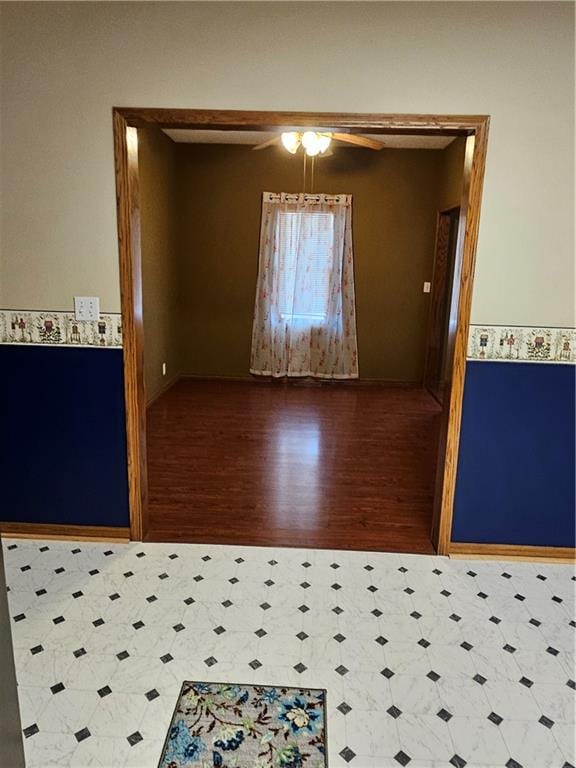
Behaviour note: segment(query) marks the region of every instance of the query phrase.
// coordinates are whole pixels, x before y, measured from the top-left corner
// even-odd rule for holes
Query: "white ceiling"
[[[225,144],[246,145],[256,145],[274,137],[277,132],[255,131],[168,129],[163,129],[164,133],[177,143]],[[387,148],[413,149],[443,149],[455,139],[449,136],[384,135],[370,134],[363,134],[370,137],[383,142]]]

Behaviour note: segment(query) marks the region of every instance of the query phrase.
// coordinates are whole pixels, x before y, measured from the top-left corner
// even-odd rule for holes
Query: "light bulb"
[[[331,143],[331,134],[318,134],[318,140],[320,149],[320,153],[323,153],[327,150]]]
[[[308,155],[317,155],[320,151],[320,147],[318,134],[312,131],[306,131],[302,137],[302,143]]]
[[[283,132],[281,135],[281,140],[283,145],[286,150],[292,154],[296,153],[300,145],[301,141],[301,135],[297,132]]]

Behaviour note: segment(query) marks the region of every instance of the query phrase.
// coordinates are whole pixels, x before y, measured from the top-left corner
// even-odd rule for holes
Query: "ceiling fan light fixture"
[[[302,142],[301,138],[301,134],[297,132],[291,131],[293,132],[282,132],[281,137],[282,144],[286,150],[292,154],[296,154],[299,147]]]

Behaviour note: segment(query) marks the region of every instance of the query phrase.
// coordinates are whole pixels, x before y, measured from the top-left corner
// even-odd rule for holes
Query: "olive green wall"
[[[142,269],[145,349],[144,359],[146,396],[148,403],[172,380],[180,374],[178,347],[178,319],[180,314],[178,289],[179,279],[178,251],[175,226],[177,211],[175,179],[175,144],[157,128],[144,128],[138,130],[141,226],[142,236]],[[166,377],[162,375],[162,362],[167,364]]]
[[[454,140],[442,153],[443,158],[438,197],[438,210],[446,210],[459,205],[462,193],[463,175],[463,171],[466,147],[466,138],[460,137]]]
[[[423,282],[431,279],[437,205],[442,181],[445,151],[438,150],[361,150],[337,146],[332,156],[317,159],[314,191],[353,194],[353,225],[360,378],[404,381],[421,380],[429,296],[423,293]],[[261,191],[302,191],[302,155],[291,156],[278,147],[254,153],[249,146],[177,145],[177,166],[179,242],[182,273],[183,317],[182,372],[194,375],[244,376],[248,375],[253,308],[256,283]]]

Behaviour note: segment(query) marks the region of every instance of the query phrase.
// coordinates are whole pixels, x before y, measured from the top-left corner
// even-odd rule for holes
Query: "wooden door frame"
[[[462,136],[468,137],[464,168],[463,196],[460,202],[461,218],[465,223],[458,247],[461,248],[461,270],[455,277],[459,284],[458,322],[455,336],[449,407],[440,446],[444,454],[431,535],[438,554],[449,554],[451,534],[473,280],[490,117],[485,115],[369,114],[146,108],[114,107],[113,120],[123,345],[130,519],[131,539],[142,540],[147,530],[146,408],[144,388],[142,292],[137,128],[146,126],[224,130],[289,130],[304,127],[355,133]]]

